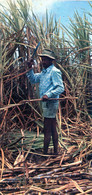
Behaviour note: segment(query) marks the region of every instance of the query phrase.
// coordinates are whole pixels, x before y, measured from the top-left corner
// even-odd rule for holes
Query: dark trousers
[[[49,145],[50,143],[51,137],[52,135],[52,139],[54,147],[54,153],[57,154],[58,152],[58,134],[56,128],[56,118],[44,118],[44,154],[47,154]]]

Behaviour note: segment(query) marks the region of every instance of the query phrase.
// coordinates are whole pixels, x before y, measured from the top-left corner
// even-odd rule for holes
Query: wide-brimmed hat
[[[54,52],[49,49],[44,49],[41,54],[38,54],[38,56],[43,57],[48,57],[54,60],[55,59]]]

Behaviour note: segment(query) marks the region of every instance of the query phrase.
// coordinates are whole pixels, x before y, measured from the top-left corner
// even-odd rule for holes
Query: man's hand
[[[42,97],[42,101],[47,101],[49,99],[47,95],[45,95]]]
[[[34,61],[31,57],[31,60],[30,58],[28,62],[27,60],[27,65],[28,69],[32,68],[32,65],[34,65]]]

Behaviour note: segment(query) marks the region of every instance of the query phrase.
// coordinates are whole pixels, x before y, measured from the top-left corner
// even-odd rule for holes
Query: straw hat
[[[45,56],[50,58],[54,60],[55,60],[54,52],[48,49],[44,49],[41,54],[39,54],[37,55],[41,57],[45,57]]]

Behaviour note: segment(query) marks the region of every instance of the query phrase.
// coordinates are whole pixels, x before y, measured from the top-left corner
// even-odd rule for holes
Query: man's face
[[[43,60],[42,61],[42,65],[45,69],[49,67],[52,63],[52,59],[48,57],[44,56],[40,58]]]

